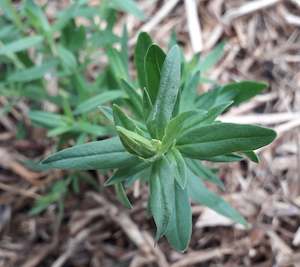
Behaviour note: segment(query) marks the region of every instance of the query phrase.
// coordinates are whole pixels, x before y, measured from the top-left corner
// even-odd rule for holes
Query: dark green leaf
[[[162,67],[159,91],[147,124],[149,130],[153,138],[161,139],[164,135],[165,129],[172,116],[176,102],[180,84],[180,72],[181,64],[180,51],[178,46],[174,46],[168,53]]]
[[[125,207],[130,209],[131,207],[132,209],[132,206],[128,198],[122,183],[118,183],[114,185],[115,189],[116,195],[118,199]]]
[[[173,211],[167,230],[165,234],[169,242],[176,250],[181,251],[185,251],[189,243],[191,237],[192,227],[192,213],[187,188],[183,189],[175,183],[174,185],[175,189],[174,190]]]
[[[227,123],[220,123],[212,125],[200,127],[190,131],[186,134],[182,136],[178,142],[178,147],[181,152],[188,157],[202,159],[221,155],[234,152],[254,150],[266,145],[272,142],[276,136],[276,133],[270,129],[252,125],[243,125]]]
[[[212,192],[207,189],[202,181],[189,170],[188,188],[189,194],[193,201],[202,205],[204,205],[235,222],[246,226],[248,224],[245,220],[240,214],[240,213],[233,208],[219,196]]]
[[[172,175],[172,170],[170,167],[166,158],[162,156],[162,159],[154,163],[151,174],[149,184],[150,182],[150,195],[149,204],[151,212],[154,218],[155,223],[157,228],[156,237],[156,241],[166,232],[173,212],[174,200],[174,179]]]
[[[244,151],[240,153],[243,154],[252,161],[256,163],[259,163],[259,158],[257,154],[253,151]]]
[[[85,113],[92,111],[102,104],[113,101],[119,98],[124,97],[124,93],[122,91],[118,90],[111,90],[99,94],[88,99],[84,101],[80,104],[77,107],[74,112],[75,115],[77,115]]]
[[[6,55],[10,53],[13,53],[21,51],[26,50],[39,44],[43,41],[43,37],[41,36],[33,36],[29,37],[26,37],[10,43],[3,45],[5,46],[0,47],[0,55]]]
[[[214,174],[209,168],[203,165],[200,161],[192,159],[187,159],[186,157],[185,161],[186,161],[188,166],[192,172],[196,175],[200,177],[204,180],[206,180],[217,185],[224,190],[225,188],[224,183],[221,181],[219,177]]]
[[[145,57],[148,49],[152,43],[151,37],[146,33],[145,32],[141,32],[138,37],[137,43],[135,49],[134,56],[135,66],[137,71],[137,75],[139,83],[141,89],[143,89],[146,87],[145,66]]]
[[[152,44],[149,48],[147,52],[144,60],[144,64],[145,86],[151,99],[151,103],[155,103],[159,89],[161,76],[162,67],[166,57],[165,53],[162,51],[160,47],[154,44]]]
[[[121,168],[125,166],[134,160],[136,160],[136,158],[125,151],[123,146],[118,138],[114,137],[106,140],[91,142],[86,144],[80,145],[65,149],[50,156],[41,163],[49,168],[72,169],[88,170],[97,169],[108,169]]]

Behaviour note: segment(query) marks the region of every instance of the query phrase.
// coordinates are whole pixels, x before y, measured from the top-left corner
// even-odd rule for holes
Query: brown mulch
[[[131,210],[126,210],[117,202],[111,189],[102,189],[104,177],[95,173],[90,173],[99,184],[100,193],[90,185],[82,183],[80,194],[70,192],[65,200],[64,215],[60,221],[57,205],[51,205],[42,215],[32,216],[28,213],[36,199],[47,191],[53,181],[66,177],[65,172],[34,172],[21,163],[29,159],[37,161],[51,151],[51,143],[44,130],[33,128],[26,118],[26,103],[21,103],[11,112],[0,119],[0,267],[95,267],[126,266],[193,267],[216,266],[233,267],[237,266],[266,267],[276,266],[281,267],[300,266],[300,89],[300,1],[258,0],[254,1],[234,0],[224,0],[196,1],[199,21],[194,17],[193,6],[194,0],[138,1],[149,18],[142,23],[129,15],[121,15],[116,31],[121,31],[123,22],[127,24],[133,46],[138,31],[147,29],[158,43],[166,47],[169,39],[170,32],[174,28],[187,56],[200,51],[207,53],[219,40],[227,39],[225,55],[221,61],[207,76],[223,83],[245,79],[266,80],[270,85],[268,91],[224,115],[223,119],[245,123],[257,123],[277,129],[278,137],[273,144],[260,151],[261,162],[258,166],[248,161],[222,166],[220,174],[226,185],[226,193],[219,192],[248,219],[252,227],[246,230],[234,225],[224,218],[203,207],[193,205],[193,234],[189,249],[183,254],[173,251],[164,239],[154,246],[153,236],[155,227],[146,210],[147,189],[136,183],[130,195],[135,207]],[[20,140],[16,138],[18,122],[23,123],[29,134]],[[55,5],[50,0],[49,17]],[[0,97],[0,105],[7,101],[4,97]],[[199,90],[208,90],[208,86],[202,86]]]

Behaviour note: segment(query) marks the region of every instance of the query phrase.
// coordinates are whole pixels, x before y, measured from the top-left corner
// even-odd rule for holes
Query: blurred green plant
[[[111,47],[107,52],[111,62],[111,67],[119,85],[127,94],[129,106],[126,112],[115,103],[112,109],[100,107],[102,112],[115,128],[118,136],[103,140],[75,146],[58,152],[44,160],[41,165],[47,168],[86,170],[101,169],[117,169],[106,182],[107,186],[114,185],[118,199],[127,207],[132,207],[124,189],[138,179],[145,181],[150,186],[149,210],[153,217],[157,228],[156,241],[164,235],[173,247],[181,252],[187,248],[191,236],[192,218],[190,199],[208,207],[238,223],[246,225],[247,223],[241,215],[218,195],[208,190],[203,181],[211,182],[223,188],[223,182],[200,161],[224,162],[237,161],[248,158],[258,163],[258,158],[254,150],[269,144],[274,140],[276,134],[273,130],[253,125],[223,123],[217,120],[218,116],[231,107],[249,99],[264,89],[266,84],[253,81],[245,81],[221,86],[217,85],[209,92],[199,95],[197,89],[200,82],[204,79],[202,74],[214,64],[222,53],[223,44],[221,44],[205,58],[199,61],[197,56],[187,63],[178,45],[173,45],[167,54],[153,42],[147,33],[141,33],[136,44],[134,59],[137,72],[137,83],[129,77],[127,64],[128,54]]]

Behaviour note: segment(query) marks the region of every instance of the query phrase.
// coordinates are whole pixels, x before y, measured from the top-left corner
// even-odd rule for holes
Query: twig
[[[20,195],[31,198],[36,199],[40,197],[40,195],[34,192],[32,191],[34,190],[26,190],[19,188],[13,187],[13,186],[1,183],[0,184],[0,188],[1,190],[6,191],[10,193]]]
[[[191,41],[193,52],[196,53],[201,52],[203,48],[202,37],[201,25],[199,19],[199,17],[197,13],[197,5],[195,1],[196,0],[185,0],[184,2],[185,4],[186,14],[188,25],[189,34]]]
[[[225,115],[220,117],[220,118],[223,122],[242,123],[249,123],[249,124],[253,123],[269,125],[276,124],[288,121],[293,121],[299,118],[300,116],[300,112],[291,113],[289,112],[287,113],[275,113],[263,114],[247,115],[235,116]]]
[[[226,254],[229,254],[233,252],[233,249],[231,248],[219,248],[215,249],[205,251],[193,252],[192,252],[183,257],[182,259],[170,266],[173,267],[181,267],[190,266],[193,264],[204,262],[214,258],[219,258]]]
[[[282,0],[255,0],[257,1],[252,1],[246,4],[245,4],[238,8],[230,10],[227,12],[225,14],[221,19],[225,25],[229,25],[232,21],[242,16],[252,13],[256,11],[270,7],[280,2]]]
[[[145,24],[138,30],[136,35],[130,40],[129,45],[132,46],[134,45],[137,39],[137,37],[139,33],[144,31],[146,32],[150,32],[167,16],[177,4],[180,0],[168,0],[170,1],[166,1],[166,3],[160,9],[152,18],[152,19]]]

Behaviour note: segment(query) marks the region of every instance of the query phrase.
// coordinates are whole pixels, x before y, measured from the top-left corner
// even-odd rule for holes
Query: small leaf
[[[162,146],[161,151],[166,152],[169,148],[169,147],[173,145],[178,137],[182,134],[182,130],[186,121],[190,121],[191,117],[194,117],[192,116],[199,113],[195,111],[188,111],[180,114],[171,120],[168,124],[166,128],[165,134],[163,137],[162,142]]]
[[[174,46],[168,53],[165,60],[163,64],[161,75],[159,90],[158,94],[147,124],[149,130],[153,138],[161,139],[164,135],[165,129],[172,116],[176,102],[180,84],[180,74],[181,62],[180,51],[178,46]]]
[[[113,111],[114,121],[116,126],[120,126],[126,129],[137,133],[143,135],[143,131],[140,129],[139,128],[136,122],[128,116],[115,104],[113,106]]]
[[[197,97],[198,93],[197,92],[197,88],[199,84],[200,77],[200,73],[198,72],[195,73],[195,74],[190,77],[190,79],[185,82],[181,95],[180,106],[180,111],[182,112],[192,110],[196,109],[195,108],[195,101]]]
[[[160,47],[154,44],[152,44],[147,51],[146,55],[145,56],[144,62],[145,82],[146,80],[145,86],[150,97],[152,103],[155,103],[159,89],[162,68],[166,57],[165,53],[164,53]]]
[[[160,161],[155,162],[153,166],[152,165],[152,170],[149,183],[150,183],[150,193],[149,206],[155,222],[157,229],[156,236],[156,240],[163,236],[167,230],[173,211],[174,191],[174,179],[172,175],[169,175],[173,172],[164,156]]]
[[[220,178],[213,173],[210,169],[203,165],[200,161],[192,159],[188,159],[186,158],[185,160],[188,166],[193,173],[203,179],[215,184],[224,190],[225,188],[224,184],[220,179]]]
[[[8,76],[8,81],[13,82],[28,82],[43,78],[46,74],[51,72],[56,67],[58,62],[54,60],[49,62],[34,66],[26,69],[18,70],[14,72]]]
[[[270,129],[252,125],[248,125],[225,123],[220,123],[212,125],[200,127],[190,131],[186,134],[182,136],[178,143],[178,148],[185,156],[193,158],[204,159],[208,157],[212,157],[234,152],[237,152],[257,149],[270,143],[275,139],[276,133]]]
[[[204,59],[200,61],[198,67],[197,65],[196,71],[200,71],[202,73],[207,71],[217,63],[222,57],[224,53],[224,50],[225,42],[222,42],[216,46]]]
[[[147,90],[146,89],[145,87],[143,90],[143,115],[144,121],[147,121],[153,107],[153,105],[150,97]]]
[[[233,208],[219,196],[212,192],[207,189],[202,181],[189,170],[188,177],[189,175],[188,184],[188,188],[189,194],[193,201],[199,204],[204,205],[222,215],[226,217],[237,223],[241,224],[245,226],[248,225],[244,218],[240,214],[240,213]]]
[[[132,207],[132,206],[128,198],[123,185],[122,183],[118,183],[114,185],[115,189],[116,195],[119,201],[127,208],[131,209]]]
[[[149,158],[155,155],[155,149],[152,144],[151,141],[140,135],[132,131],[127,130],[123,127],[117,126],[116,128],[122,142],[122,143],[127,150],[129,152],[138,156],[145,158]]]
[[[175,178],[179,186],[183,189],[186,187],[187,179],[187,167],[185,162],[184,159],[181,154],[177,149],[173,148],[170,153],[172,156],[174,160],[174,166],[173,167],[175,171]]]
[[[131,86],[128,82],[122,79],[120,83],[120,84],[122,88],[126,93],[129,97],[129,100],[132,105],[133,109],[133,110],[139,117],[143,117],[143,113],[142,98],[135,89],[135,88]]]
[[[256,163],[259,163],[259,158],[257,154],[253,151],[244,151],[240,153],[243,154],[252,161]]]
[[[137,71],[137,75],[140,87],[140,88],[144,89],[146,87],[145,68],[145,57],[148,49],[152,43],[151,37],[146,33],[145,32],[141,32],[138,37],[137,43],[135,49],[134,56],[135,66]]]
[[[122,91],[118,90],[112,90],[110,91],[104,92],[90,98],[84,101],[80,104],[77,107],[74,112],[75,115],[77,115],[85,113],[92,111],[98,107],[99,105],[103,105],[105,103],[113,101],[119,98],[124,97],[124,93]]]
[[[119,169],[105,182],[105,186],[109,186],[117,183],[122,182],[126,180],[139,173],[142,173],[145,169],[149,168],[150,164],[151,163],[144,161],[138,160],[129,165],[124,168]]]
[[[80,145],[65,149],[54,154],[50,156],[41,163],[49,168],[72,169],[83,170],[104,169],[108,169],[121,168],[128,165],[131,161],[136,160],[136,158],[125,151],[119,139],[115,137],[106,140],[91,142],[86,144]]]
[[[113,112],[111,108],[106,106],[97,106],[97,107],[104,116],[109,122],[113,123],[114,119],[113,118]]]
[[[0,55],[6,55],[10,53],[13,53],[22,51],[35,46],[39,44],[43,41],[43,37],[41,36],[33,36],[29,37],[26,37],[10,43],[3,45],[5,46],[0,47]]]
[[[233,100],[234,104],[234,105],[238,105],[243,102],[248,100],[256,95],[260,93],[268,86],[266,83],[253,81],[243,81],[239,82],[228,84],[222,87],[220,90],[218,101],[224,101]],[[224,100],[227,99],[229,100]]]
[[[192,231],[192,213],[187,188],[184,189],[180,188],[175,182],[174,187],[175,187],[174,191],[173,212],[169,223],[168,228],[165,234],[169,242],[176,250],[180,251],[184,251],[186,250],[190,240]]]
[[[111,68],[115,76],[119,79],[129,79],[128,70],[127,70],[124,62],[120,52],[116,49],[114,48],[108,48],[107,50],[107,54]]]

